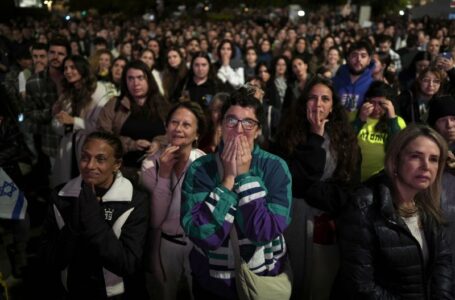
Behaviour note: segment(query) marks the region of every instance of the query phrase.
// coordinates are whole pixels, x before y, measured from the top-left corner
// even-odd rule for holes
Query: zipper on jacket
[[[395,221],[389,218],[386,218],[387,222],[388,223],[396,227],[401,231],[407,234],[411,239],[417,246],[420,259],[421,275],[422,279],[423,291],[425,298],[425,299],[429,299],[428,294],[428,290],[425,278],[425,265],[423,257],[422,249],[419,243],[415,237],[414,237],[405,223],[406,227],[405,229],[402,225],[401,225]],[[426,238],[425,234],[424,233],[425,241],[427,244]],[[420,221],[420,214],[419,216],[419,223]]]

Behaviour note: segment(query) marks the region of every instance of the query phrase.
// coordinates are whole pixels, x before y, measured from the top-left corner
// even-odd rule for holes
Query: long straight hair
[[[426,189],[418,193],[414,199],[417,207],[425,212],[435,219],[439,224],[443,224],[444,220],[442,216],[440,205],[442,175],[447,157],[448,147],[446,142],[443,137],[430,127],[423,125],[418,125],[412,124],[400,132],[395,135],[390,144],[385,159],[385,171],[386,173],[393,183],[395,190],[396,188],[396,173],[401,162],[401,156],[406,146],[419,137],[427,137],[436,143],[440,151],[440,155],[438,163],[438,169],[435,181]]]
[[[164,121],[169,110],[170,106],[168,102],[165,98],[161,96],[157,85],[152,75],[150,70],[147,65],[143,62],[139,60],[135,60],[128,63],[123,71],[122,75],[121,84],[121,92],[119,99],[126,97],[130,101],[131,107],[131,111],[132,115],[144,115],[148,118],[152,118],[156,116]],[[139,107],[130,92],[128,88],[127,81],[127,74],[130,69],[136,69],[141,71],[146,78],[148,87],[148,90],[146,96],[146,101],[143,108]]]
[[[72,61],[76,69],[81,77],[81,83],[78,88],[73,84],[68,82],[65,77],[62,84],[63,88],[63,99],[66,101],[70,101],[73,116],[80,116],[82,111],[89,106],[92,101],[92,95],[96,89],[97,83],[96,77],[90,68],[89,63],[85,58],[79,55],[73,55],[65,58],[63,62],[63,67],[67,61]]]

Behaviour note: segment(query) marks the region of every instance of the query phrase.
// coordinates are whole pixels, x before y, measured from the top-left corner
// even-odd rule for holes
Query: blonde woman
[[[390,144],[385,159],[385,172],[373,177],[361,188],[356,191],[352,208],[343,213],[337,224],[342,261],[338,279],[332,294],[338,299],[453,299],[453,278],[451,249],[449,248],[440,207],[441,187],[441,178],[447,155],[447,144],[441,136],[429,127],[412,125],[397,134]]]

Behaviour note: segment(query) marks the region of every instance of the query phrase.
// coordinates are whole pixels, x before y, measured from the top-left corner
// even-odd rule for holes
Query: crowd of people
[[[22,220],[1,220],[1,225],[12,231],[13,239],[8,248],[12,277],[23,279],[34,295],[41,293],[50,299],[240,299],[239,262],[259,276],[288,280],[292,299],[455,299],[455,22],[447,20],[378,18],[367,27],[357,23],[355,13],[342,16],[338,11],[322,11],[295,22],[282,15],[271,18],[240,18],[230,21],[164,19],[159,22],[110,14],[67,21],[27,19],[0,25],[0,166],[29,199],[30,207],[45,206],[48,213],[30,210]],[[31,225],[40,228],[32,247],[27,247]]]

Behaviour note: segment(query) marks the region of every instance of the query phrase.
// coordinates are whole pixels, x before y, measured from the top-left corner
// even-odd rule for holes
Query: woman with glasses
[[[400,108],[400,114],[407,123],[426,123],[428,115],[428,106],[430,101],[436,96],[438,96],[442,93],[444,84],[447,76],[445,72],[435,67],[430,67],[421,71],[418,75],[413,87],[408,90],[403,92],[399,97],[398,101]]]
[[[237,232],[242,259],[247,263],[250,270],[259,275],[266,276],[276,276],[283,271],[287,255],[283,233],[290,221],[291,195],[291,178],[286,164],[282,159],[263,150],[254,143],[260,133],[264,115],[262,104],[243,87],[232,94],[221,110],[222,122],[222,141],[216,153],[204,156],[195,161],[189,168],[182,187],[181,223],[185,232],[195,245],[190,255],[190,261],[193,277],[193,294],[196,299],[238,299],[235,283],[234,257],[230,239],[231,228]]]

